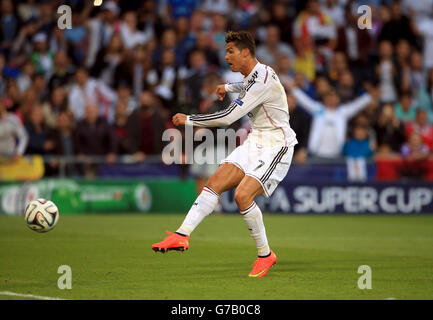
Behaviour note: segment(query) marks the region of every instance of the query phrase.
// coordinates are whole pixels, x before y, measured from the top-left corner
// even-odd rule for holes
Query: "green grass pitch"
[[[162,240],[166,229],[174,231],[183,220],[184,214],[136,215],[113,215],[61,216],[58,224],[53,231],[43,234],[36,233],[27,228],[22,217],[0,217],[0,291],[70,299],[217,299],[390,299],[433,299],[433,216],[318,216],[264,215],[269,242],[278,257],[278,261],[265,278],[247,278],[256,257],[256,249],[243,220],[239,215],[216,214],[205,219],[190,238],[190,249],[185,252],[154,253],[151,249],[152,243]],[[72,267],[72,290],[61,290],[57,287],[58,269],[62,264]],[[372,289],[358,289],[359,265],[369,265],[372,271]],[[10,296],[0,295],[0,299],[14,299]]]

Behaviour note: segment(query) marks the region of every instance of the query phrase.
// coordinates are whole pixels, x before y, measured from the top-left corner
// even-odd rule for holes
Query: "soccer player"
[[[285,91],[273,69],[259,62],[254,55],[256,50],[254,39],[247,31],[226,33],[226,53],[225,58],[233,72],[241,72],[245,77],[243,82],[219,85],[216,89],[217,96],[221,101],[227,92],[235,92],[240,94],[225,110],[210,114],[187,115],[178,113],[171,118],[176,126],[189,125],[203,127],[226,126],[248,114],[252,129],[246,140],[222,161],[216,172],[208,180],[201,193],[192,206],[179,229],[160,242],[152,245],[153,251],[186,250],[189,246],[189,236],[205,217],[212,213],[222,192],[236,188],[234,196],[240,212],[256,244],[258,256],[249,275],[251,277],[264,277],[277,259],[275,253],[269,247],[261,210],[253,200],[262,193],[269,198],[277,186],[285,177],[291,164],[294,147],[297,143],[296,135],[290,127],[287,101]]]

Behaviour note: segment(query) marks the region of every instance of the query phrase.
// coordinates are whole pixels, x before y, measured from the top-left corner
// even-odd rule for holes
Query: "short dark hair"
[[[255,41],[253,35],[250,33],[246,31],[229,31],[226,35],[225,42],[226,44],[232,42],[234,42],[236,47],[240,50],[247,48],[252,56],[255,57],[256,51]]]

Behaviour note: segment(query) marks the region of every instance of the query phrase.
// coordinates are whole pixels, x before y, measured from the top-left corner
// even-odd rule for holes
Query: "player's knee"
[[[238,186],[235,191],[234,198],[240,210],[242,210],[249,206],[251,204],[252,200],[250,194],[243,188],[239,188]]]
[[[218,179],[216,179],[215,174],[212,174],[208,179],[206,183],[206,186],[210,188],[216,192],[219,192],[220,188],[219,186]]]

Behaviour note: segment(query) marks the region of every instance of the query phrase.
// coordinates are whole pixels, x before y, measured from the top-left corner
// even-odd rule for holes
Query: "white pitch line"
[[[41,296],[29,294],[24,294],[16,293],[8,291],[0,291],[0,295],[12,296],[21,297],[31,298],[41,300],[66,300],[64,299],[55,297],[51,297]]]

